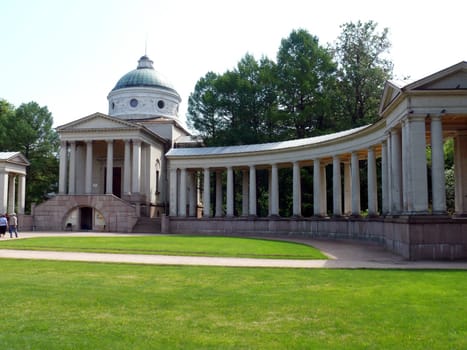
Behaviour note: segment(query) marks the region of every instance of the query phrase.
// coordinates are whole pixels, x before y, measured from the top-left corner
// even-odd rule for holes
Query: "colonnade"
[[[72,195],[77,194],[113,194],[113,171],[106,171],[105,188],[97,193],[93,189],[94,171],[93,167],[95,158],[93,148],[96,141],[89,140],[87,141],[62,141],[60,151],[59,186],[59,193]],[[120,141],[124,142],[123,167],[123,194],[139,194],[141,191],[141,173],[142,161],[141,159],[142,141],[125,139]],[[114,145],[118,140],[111,139],[103,140],[106,145],[106,169],[113,169],[115,156]],[[78,146],[83,147],[84,161],[78,160],[77,153]],[[77,169],[84,164],[84,171],[79,172]],[[80,190],[78,183],[84,183],[84,188]]]
[[[243,153],[239,151],[233,156],[226,154],[223,159],[224,166],[219,167],[219,158],[222,154],[214,155],[210,152],[195,155],[204,166],[195,166],[197,160],[177,159],[175,150],[173,158],[169,153],[170,165],[170,216],[184,217],[196,213],[192,207],[202,200],[204,217],[224,215],[228,217],[234,217],[234,170],[241,170],[242,175],[241,206],[241,216],[257,216],[256,209],[257,198],[256,179],[258,169],[269,169],[269,216],[279,216],[279,167],[292,167],[292,178],[293,216],[302,217],[301,181],[300,172],[301,167],[311,165],[313,169],[313,215],[319,217],[330,215],[337,217],[345,215],[352,216],[359,216],[362,209],[367,209],[368,216],[387,215],[397,216],[407,215],[446,214],[446,190],[445,186],[442,115],[416,115],[410,114],[394,125],[377,130],[371,139],[376,140],[363,148],[343,139],[341,147],[335,148],[346,151],[333,153],[332,150],[325,154],[319,151],[319,145],[314,144],[309,151],[309,158],[304,158],[302,153],[292,147],[281,150],[282,154],[278,156],[277,149],[271,152],[270,163],[258,162],[254,163],[255,156],[251,151],[251,147]],[[332,211],[327,213],[326,166],[332,167]],[[431,150],[431,206],[428,197],[429,178],[427,172],[427,139]],[[367,188],[361,190],[360,167],[360,160],[366,160]],[[216,173],[215,182],[216,202],[213,209],[211,202],[211,173]],[[192,184],[202,177],[202,188],[203,196],[199,198]],[[360,190],[366,191],[368,196],[368,208],[361,208]],[[221,174],[226,171],[226,198],[223,204]],[[464,163],[461,148],[457,147],[456,154],[459,161]],[[456,189],[456,198],[463,195],[467,186]],[[381,208],[378,207],[378,190],[381,186]],[[456,204],[456,212],[464,213],[465,209]],[[467,136],[457,135],[461,142],[467,142]],[[381,158],[381,168],[377,167],[377,158]],[[281,158],[281,162],[274,162],[275,157]],[[183,166],[187,162],[194,166]],[[225,203],[225,214],[221,211]],[[290,161],[282,161],[285,157]],[[186,196],[190,196],[189,203]]]
[[[26,185],[26,176],[23,174],[19,174],[12,172],[8,172],[2,169],[0,172],[0,214],[8,213],[9,214],[14,212],[18,214],[24,214],[25,205]]]

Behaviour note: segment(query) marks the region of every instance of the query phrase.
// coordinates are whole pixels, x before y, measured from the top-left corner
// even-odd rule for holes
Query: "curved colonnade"
[[[390,249],[411,259],[428,258],[458,258],[467,256],[467,223],[462,219],[467,213],[467,63],[462,63],[401,88],[387,82],[380,108],[380,119],[375,124],[320,137],[257,145],[199,148],[174,148],[165,155],[169,161],[170,205],[169,216],[166,220],[166,231],[175,232],[188,229],[202,233],[270,233],[320,235],[325,231],[328,236],[362,238],[374,237]],[[280,224],[280,229],[269,223],[260,229],[251,224],[245,224],[234,216],[234,198],[242,197],[241,213],[244,220],[256,221],[256,174],[258,169],[269,169],[269,216],[276,219],[280,213],[279,200],[278,169],[282,167],[292,167],[293,219]],[[300,168],[304,166],[313,166],[313,218],[319,221],[331,214],[324,226],[297,225],[296,221],[301,219]],[[447,216],[446,199],[444,140],[454,138],[455,188],[455,217]],[[332,167],[332,212],[327,214],[325,166]],[[204,220],[196,219],[198,203],[202,203],[204,219],[224,215],[222,222],[211,225]],[[361,189],[360,160],[367,160],[368,188]],[[242,170],[242,193],[234,193],[234,175],[235,170]],[[220,175],[223,171],[227,173],[226,198],[222,203]],[[368,208],[361,208],[360,190],[366,190],[368,195]],[[368,219],[360,220],[356,228],[354,218],[358,217],[362,209],[368,209]],[[216,196],[215,203],[211,203],[211,188],[215,188]],[[381,208],[378,207],[377,190],[381,187]],[[216,173],[216,185],[211,187],[211,173]],[[377,171],[376,158],[381,158],[381,168]],[[342,225],[343,216],[349,217],[346,224]],[[225,216],[221,210],[225,203]]]

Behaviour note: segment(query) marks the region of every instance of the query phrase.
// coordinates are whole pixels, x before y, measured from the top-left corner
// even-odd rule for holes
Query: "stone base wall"
[[[66,219],[69,213],[73,210],[80,207],[91,207],[96,209],[104,216],[105,222],[105,230],[109,232],[131,232],[138,219],[135,207],[113,195],[57,195],[51,199],[35,207],[33,214],[33,229],[40,231],[62,231],[66,229]]]
[[[206,219],[170,217],[162,216],[162,233],[184,233],[214,235],[297,236],[315,238],[350,239],[355,240],[373,241],[383,245],[390,251],[410,260],[454,260],[467,258],[467,220],[444,217],[429,216],[388,218],[306,218],[291,219],[279,218],[212,218]]]

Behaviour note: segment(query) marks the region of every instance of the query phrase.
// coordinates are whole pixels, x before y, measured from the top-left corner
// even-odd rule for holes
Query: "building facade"
[[[329,135],[277,143],[223,147],[191,147],[189,133],[181,125],[177,115],[180,98],[172,87],[153,72],[152,62],[143,55],[136,70],[122,77],[109,95],[109,115],[97,113],[58,128],[62,144],[60,160],[60,195],[36,209],[35,218],[41,229],[51,228],[62,229],[70,224],[72,228],[132,232],[142,217],[159,218],[161,227],[153,225],[153,232],[177,233],[269,235],[274,234],[361,239],[375,241],[410,259],[455,259],[467,257],[467,118],[467,62],[462,62],[412,83],[401,86],[392,82],[387,83],[380,103],[380,119],[374,124]],[[449,138],[453,138],[455,147],[455,213],[447,213],[443,144]],[[257,217],[257,173],[260,169],[269,173],[268,217]],[[312,168],[312,217],[302,217],[301,167]],[[280,195],[286,192],[293,193],[293,218],[280,218]],[[291,168],[293,181],[291,188],[278,188],[279,168]],[[332,178],[332,205],[327,203],[326,189],[328,178]],[[362,189],[360,175],[363,169],[367,174],[367,186]],[[361,193],[367,194],[366,208],[362,208]],[[235,207],[235,198],[241,197],[241,208]],[[46,221],[50,215],[56,215],[53,220]],[[429,160],[431,173],[427,172]],[[241,193],[234,192],[240,186]]]
[[[23,216],[25,207],[26,181],[26,170],[29,163],[27,159],[19,152],[0,152],[0,214],[10,214],[15,213]]]

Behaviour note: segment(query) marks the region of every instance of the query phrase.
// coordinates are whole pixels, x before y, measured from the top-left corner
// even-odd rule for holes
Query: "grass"
[[[228,349],[467,349],[467,271],[323,270],[197,267],[172,267],[95,263],[38,261],[2,259],[0,279],[1,290],[0,327],[0,343],[4,349]]]
[[[14,240],[0,240],[0,249],[52,250],[57,251],[72,251],[110,253],[147,254],[179,255],[188,256],[211,256],[234,257],[291,259],[327,259],[327,257],[318,250],[305,244],[272,240],[228,237],[182,236],[146,236],[124,237],[42,237]]]

